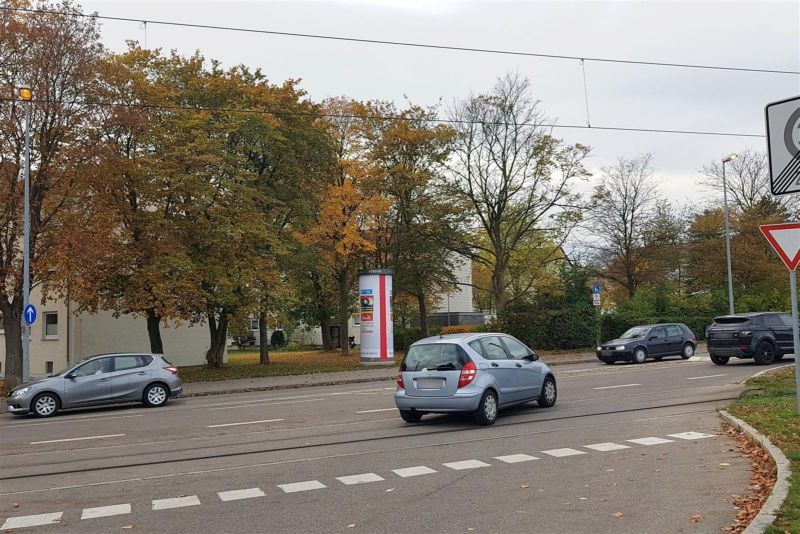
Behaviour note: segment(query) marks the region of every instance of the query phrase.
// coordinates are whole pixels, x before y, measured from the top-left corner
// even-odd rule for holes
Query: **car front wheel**
[[[541,407],[551,407],[556,403],[557,395],[557,391],[555,379],[551,376],[547,376],[544,381],[540,395],[537,402]]]
[[[633,355],[633,362],[637,364],[645,363],[647,355],[644,349],[643,348],[639,348],[637,349],[636,349]]]
[[[681,352],[681,356],[683,359],[687,359],[691,358],[694,354],[694,346],[690,343],[686,343],[683,347]]]
[[[729,357],[718,356],[711,353],[710,358],[713,363],[717,365],[724,365],[728,363],[729,359]]]
[[[143,397],[144,404],[149,407],[159,407],[165,405],[169,397],[169,392],[166,386],[160,383],[152,384],[147,387],[144,392]]]
[[[478,409],[474,412],[474,416],[477,423],[484,426],[488,426],[494,424],[497,418],[498,412],[498,403],[496,394],[489,390],[487,390],[483,395],[479,404]]]
[[[60,401],[53,393],[42,393],[33,400],[31,404],[31,411],[38,417],[50,417],[56,414],[60,407]]]

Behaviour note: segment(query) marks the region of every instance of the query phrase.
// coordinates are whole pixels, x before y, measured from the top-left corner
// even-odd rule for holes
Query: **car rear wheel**
[[[683,359],[687,359],[691,358],[694,354],[694,346],[690,343],[686,343],[683,347],[681,352],[681,356]]]
[[[557,391],[555,379],[551,376],[547,376],[544,381],[540,395],[537,402],[541,407],[551,407],[556,403],[557,395]]]
[[[498,404],[496,394],[490,390],[487,390],[483,395],[479,404],[478,409],[474,412],[474,416],[477,423],[484,426],[488,426],[494,424],[497,418],[498,412]]]
[[[711,353],[710,358],[713,363],[717,365],[724,365],[728,363],[729,359],[729,357],[718,356]]]
[[[143,401],[146,406],[151,407],[159,407],[164,405],[168,401],[169,395],[167,387],[163,384],[159,383],[155,383],[148,386],[145,390],[143,396]]]
[[[775,363],[776,358],[776,351],[773,345],[767,341],[762,341],[757,347],[754,359],[757,364],[764,365]]]
[[[31,404],[31,411],[38,417],[50,417],[56,414],[60,408],[60,401],[57,396],[51,393],[43,393],[34,398]]]
[[[633,355],[633,363],[640,364],[645,362],[647,357],[646,351],[642,348],[637,348],[639,349],[636,349]]]
[[[401,418],[405,421],[411,423],[415,423],[420,421],[423,414],[419,412],[411,410],[399,410]]]

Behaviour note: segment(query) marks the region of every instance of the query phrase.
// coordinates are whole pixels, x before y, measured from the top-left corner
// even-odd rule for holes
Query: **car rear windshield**
[[[715,319],[715,324],[720,325],[741,325],[750,321],[750,319],[746,317],[721,317]]]
[[[401,371],[418,371],[423,369],[436,370],[460,370],[468,360],[466,353],[457,344],[441,343],[427,344],[415,345],[409,348],[401,367]]]

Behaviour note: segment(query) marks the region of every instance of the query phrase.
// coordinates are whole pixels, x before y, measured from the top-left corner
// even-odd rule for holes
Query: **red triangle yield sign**
[[[759,226],[761,231],[789,270],[794,271],[800,262],[800,223],[779,223]]]

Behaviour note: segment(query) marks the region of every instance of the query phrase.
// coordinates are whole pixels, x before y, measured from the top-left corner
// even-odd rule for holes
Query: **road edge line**
[[[758,513],[743,532],[743,534],[754,534],[761,533],[777,519],[776,514],[788,495],[791,470],[789,461],[783,452],[770,441],[768,437],[762,434],[742,420],[732,415],[723,409],[719,409],[719,414],[725,420],[742,431],[755,441],[770,454],[777,468],[776,481],[770,494]]]

